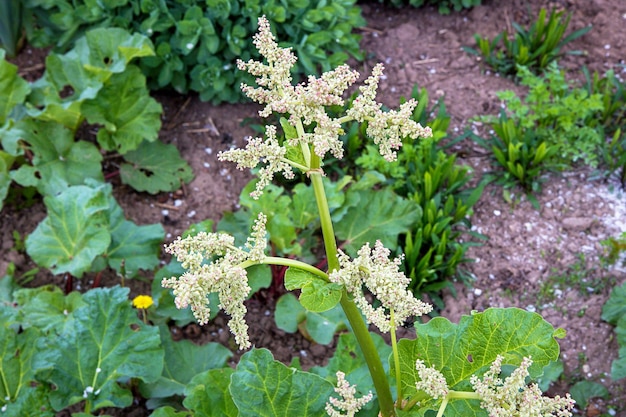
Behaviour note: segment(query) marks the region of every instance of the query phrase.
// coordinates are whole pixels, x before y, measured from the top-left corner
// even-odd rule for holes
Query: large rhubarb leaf
[[[114,151],[124,154],[137,148],[143,140],[152,141],[157,139],[161,123],[160,116],[162,112],[162,106],[149,95],[145,78],[137,66],[128,66],[123,73],[114,74],[99,92],[96,98],[84,102],[81,110],[90,123],[104,125],[97,133],[97,141],[103,149]]]
[[[0,48],[0,126],[4,124],[15,105],[22,103],[30,90],[28,83],[17,74],[17,66],[10,63],[5,60],[6,51]]]
[[[44,387],[37,388],[32,383],[34,379],[34,373],[32,365],[36,351],[35,346],[39,331],[35,329],[28,329],[18,332],[19,326],[14,326],[13,323],[16,317],[16,312],[14,308],[0,304],[0,382],[0,406],[2,416],[20,417],[29,416],[36,416],[46,417],[54,415],[47,401]]]
[[[61,124],[33,119],[27,119],[18,123],[17,127],[22,133],[23,139],[28,145],[33,154],[32,165],[23,165],[10,175],[19,185],[36,187],[42,195],[55,195],[65,190],[68,186],[85,184],[85,179],[89,178],[103,182],[103,177],[101,167],[102,156],[96,147],[91,143],[84,141],[75,142],[72,132]]]
[[[335,231],[338,238],[345,241],[343,246],[348,254],[354,256],[363,245],[368,242],[373,246],[376,240],[380,240],[386,248],[393,250],[398,246],[397,238],[399,234],[407,232],[419,217],[419,206],[411,200],[403,199],[388,188],[376,191],[368,190],[349,191],[347,195],[347,203],[350,207],[345,215],[337,225]]]
[[[149,270],[158,266],[160,249],[165,233],[161,224],[139,225],[126,219],[121,208],[110,192],[109,187],[109,225],[111,236],[111,243],[104,256],[108,265],[121,274],[124,267],[126,277],[134,277],[140,269]]]
[[[124,155],[126,162],[121,165],[120,170],[122,182],[129,185],[138,191],[144,191],[154,194],[165,191],[174,191],[181,187],[181,183],[186,183],[193,179],[193,174],[191,168],[181,156],[176,147],[172,144],[167,145],[159,141],[151,142],[143,141],[136,150],[128,152]]]
[[[253,349],[242,356],[236,370],[231,379],[230,390],[233,400],[239,411],[239,417],[285,417],[300,416],[304,417],[325,416],[325,404],[333,393],[333,387],[331,383],[316,375],[290,368],[280,362],[274,360],[272,354],[266,349]]]
[[[193,411],[194,417],[239,417],[240,415],[230,394],[229,389],[232,374],[234,373],[233,368],[223,368],[210,370],[195,376],[187,386],[185,390],[186,397],[183,403],[185,407]]]
[[[131,391],[121,383],[131,378],[138,378],[146,382],[154,381],[162,374],[163,358],[163,350],[160,345],[159,328],[152,326],[148,326],[138,320],[136,312],[131,306],[128,288],[115,287],[91,290],[83,295],[84,305],[73,312],[73,328],[68,328],[58,335],[41,338],[38,345],[39,351],[34,363],[38,379],[54,384],[58,388],[50,393],[51,404],[56,411],[76,403],[87,400],[93,405],[92,410],[107,406],[124,407],[130,405],[133,397]]]
[[[168,326],[161,326],[161,340],[165,355],[165,360],[162,374],[156,381],[148,383],[139,383],[140,391],[145,398],[164,398],[184,394],[186,385],[197,375],[208,370],[224,367],[232,354],[227,348],[218,343],[213,342],[202,345],[197,345],[187,340],[183,340],[176,342],[172,340]]]
[[[416,367],[416,359],[422,359],[427,367],[433,366],[443,374],[450,388],[461,391],[472,391],[469,378],[475,374],[481,376],[491,365],[498,355],[504,356],[503,365],[519,366],[524,357],[532,357],[533,363],[529,370],[532,379],[541,376],[544,367],[559,357],[559,346],[555,339],[565,332],[561,329],[555,329],[538,314],[515,308],[491,308],[483,312],[461,317],[459,324],[454,324],[442,317],[434,318],[427,323],[416,325],[417,338],[413,340],[403,339],[398,344],[402,390],[404,395],[421,401],[422,405],[416,415],[424,415],[427,409],[438,409],[437,400],[433,400],[421,391],[416,390],[416,382],[420,380]],[[446,409],[446,416],[481,417],[488,415],[480,406],[478,400],[463,400],[455,399],[450,401]]]
[[[95,188],[84,186],[76,186],[70,187],[58,195],[45,197],[44,202],[47,209],[48,215],[26,239],[26,251],[38,265],[48,268],[55,274],[61,274],[67,272],[77,277],[89,270],[94,259],[99,255],[105,252],[110,245],[111,237],[109,230],[108,200],[103,186]]]

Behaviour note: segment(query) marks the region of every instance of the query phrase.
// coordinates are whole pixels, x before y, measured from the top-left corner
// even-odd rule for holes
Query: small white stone
[[[482,290],[478,288],[475,288],[474,290],[474,294],[475,296],[479,296],[482,295]]]
[[[501,215],[501,211],[499,210],[494,210],[493,212],[495,216],[499,216]]]
[[[210,163],[206,162],[204,162],[203,165],[205,168],[210,168]]]
[[[610,44],[606,44],[604,47],[604,49],[608,50],[612,47],[611,46]]]
[[[183,203],[183,201],[179,199],[178,199],[174,201],[174,206],[176,207],[180,207]]]
[[[187,45],[186,43],[186,47],[188,50],[192,50],[194,48],[194,44],[192,43],[188,43]]]
[[[195,216],[196,215],[196,211],[194,210],[190,211],[187,215],[187,217],[191,218]]]
[[[530,312],[534,312],[536,311],[536,307],[533,305],[528,305],[526,308],[526,310]]]
[[[212,153],[212,148],[208,147],[206,148],[205,149],[205,153],[207,153],[209,155],[213,154]]]
[[[165,209],[164,208],[161,212],[163,216],[168,216],[169,214],[169,210]]]

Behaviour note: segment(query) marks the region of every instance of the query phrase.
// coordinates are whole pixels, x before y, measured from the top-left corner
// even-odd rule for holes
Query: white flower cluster
[[[237,163],[237,168],[241,170],[245,168],[251,169],[256,167],[261,159],[266,165],[259,170],[258,176],[259,180],[256,185],[256,189],[250,194],[254,199],[258,199],[261,195],[262,191],[273,179],[275,173],[282,171],[284,177],[288,179],[293,179],[294,175],[292,168],[285,158],[287,150],[279,144],[276,138],[276,127],[269,124],[266,128],[266,133],[267,139],[259,138],[250,138],[245,149],[234,149],[219,153],[217,158],[221,161],[229,161]]]
[[[340,269],[330,273],[329,278],[331,282],[344,285],[346,289],[354,298],[355,302],[366,318],[369,323],[373,323],[383,332],[388,332],[400,326],[411,316],[419,316],[429,313],[433,307],[415,298],[412,292],[406,289],[411,280],[398,270],[402,262],[402,257],[398,257],[393,261],[389,259],[390,251],[377,241],[373,250],[366,243],[358,252],[358,257],[352,261],[344,252],[340,251],[338,256],[340,265]],[[365,297],[362,290],[363,284],[381,302],[381,306],[374,308]],[[394,313],[394,328],[392,329],[390,313],[392,309]]]
[[[448,395],[449,390],[446,379],[442,373],[435,369],[434,364],[431,368],[427,368],[422,360],[416,360],[416,369],[421,380],[416,382],[416,389],[423,391],[435,399],[444,398]]]
[[[487,411],[491,417],[546,417],[550,416],[565,417],[570,417],[575,403],[568,393],[565,397],[557,396],[553,398],[544,397],[537,384],[526,385],[525,378],[529,375],[528,370],[532,363],[531,358],[524,358],[520,366],[508,377],[504,381],[498,376],[501,372],[502,356],[498,355],[488,371],[484,375],[482,380],[473,375],[470,381],[475,391],[481,399],[481,407]]]
[[[336,374],[337,378],[337,386],[334,391],[342,398],[340,399],[331,397],[327,403],[325,409],[329,417],[352,417],[368,402],[372,399],[373,395],[371,391],[366,395],[358,399],[355,398],[356,390],[355,386],[350,386],[349,382],[345,379],[345,374],[339,370]]]
[[[162,287],[173,289],[176,307],[180,309],[190,306],[197,321],[202,325],[209,321],[211,311],[209,306],[208,295],[213,292],[217,293],[220,301],[219,307],[231,316],[228,325],[241,349],[246,349],[251,346],[248,334],[248,327],[244,319],[247,310],[244,303],[250,291],[245,267],[262,262],[265,257],[266,241],[266,217],[261,212],[255,222],[252,233],[245,245],[245,249],[234,247],[234,238],[227,234],[202,232],[184,239],[179,238],[166,248],[167,252],[173,254],[186,270],[182,276],[162,280]]]
[[[379,147],[381,153],[389,162],[396,159],[396,150],[400,148],[404,137],[416,138],[432,136],[432,130],[410,119],[417,102],[411,100],[401,105],[398,111],[383,112],[380,104],[375,101],[376,93],[383,68],[381,64],[377,65],[361,89],[361,95],[353,101],[352,106],[343,118],[331,118],[326,111],[327,106],[344,105],[343,95],[347,88],[357,81],[360,74],[346,65],[342,65],[317,77],[309,76],[306,84],[292,85],[291,69],[297,59],[290,48],[280,48],[271,32],[268,20],[263,16],[258,19],[259,28],[253,42],[268,64],[252,60],[237,62],[238,68],[255,76],[258,87],[241,84],[242,91],[251,99],[266,106],[258,113],[265,118],[275,112],[289,115],[289,123],[298,128],[298,137],[288,140],[289,145],[296,147],[312,145],[314,153],[322,159],[329,152],[339,160],[343,157],[343,143],[339,137],[342,132],[341,123],[351,120],[369,121],[367,132]],[[287,166],[290,161],[285,158],[286,152],[275,139],[275,130],[267,132],[268,144],[263,145],[263,139],[250,140],[245,151],[227,151],[220,154],[220,159],[237,162],[239,168],[254,167],[261,161],[269,164],[258,173],[260,179],[253,197],[258,197],[263,187],[270,182],[274,174],[281,171],[289,178],[294,175]],[[312,127],[312,132],[305,132],[300,124]]]

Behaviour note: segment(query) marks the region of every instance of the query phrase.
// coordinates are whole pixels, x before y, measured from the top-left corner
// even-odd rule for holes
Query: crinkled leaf
[[[162,112],[162,106],[148,94],[145,78],[137,66],[128,66],[124,73],[114,74],[99,92],[96,98],[84,102],[81,108],[89,123],[103,125],[97,135],[98,142],[102,148],[110,151],[114,150],[122,154],[138,148],[142,141],[156,141],[161,124],[160,116]]]
[[[176,147],[170,144],[166,145],[160,141],[148,142],[143,141],[139,148],[124,155],[126,162],[121,165],[120,170],[122,182],[129,185],[138,191],[145,191],[154,194],[164,191],[173,191],[179,188],[182,184],[191,181],[193,174],[191,168],[184,159],[182,159]]]
[[[571,387],[570,392],[571,396],[576,402],[577,408],[584,409],[588,406],[588,401],[593,398],[601,398],[608,399],[609,392],[605,386],[599,383],[592,381],[584,380],[576,383]]]
[[[57,286],[49,287],[44,286],[33,289],[22,289],[17,291],[15,296],[17,302],[21,305],[20,314],[22,327],[27,328],[34,327],[45,333],[52,331],[61,332],[70,320],[72,312],[85,304],[79,292],[72,292],[66,296],[63,293]]]
[[[165,360],[162,374],[156,381],[148,383],[140,383],[139,388],[144,398],[162,398],[184,394],[185,387],[196,375],[211,369],[224,367],[232,354],[227,348],[218,343],[213,342],[202,345],[197,345],[187,340],[173,341],[168,326],[161,326],[160,330],[161,336],[161,341],[165,354]]]
[[[325,416],[325,404],[333,393],[333,387],[331,383],[316,375],[290,368],[279,362],[274,360],[272,354],[266,349],[253,349],[242,356],[236,370],[231,379],[230,391],[234,402],[239,410],[239,416],[244,417],[249,416],[260,417]]]
[[[56,275],[67,272],[79,278],[84,272],[89,270],[94,259],[107,250],[111,241],[111,237],[108,227],[108,202],[103,186],[96,188],[85,186],[73,186],[56,196],[48,196],[43,199],[47,209],[48,215],[26,239],[26,250],[29,255],[38,265],[48,268]]]
[[[23,135],[23,140],[27,142],[33,154],[33,166],[23,165],[16,171],[12,173],[13,180],[24,186],[35,186],[42,195],[55,195],[65,190],[68,186],[84,184],[87,177],[99,181],[103,181],[101,166],[102,155],[94,145],[85,141],[75,142],[73,133],[68,129],[60,124],[52,122],[46,122],[34,119],[27,119],[19,123],[19,128]]]
[[[16,310],[12,307],[0,304],[0,382],[0,408],[4,409],[2,415],[21,416],[27,416],[34,415],[34,404],[46,407],[45,398],[36,398],[31,390],[31,383],[34,379],[34,374],[32,363],[36,353],[35,344],[40,332],[36,329],[28,329],[18,332],[19,326],[12,326],[16,316]],[[51,415],[44,411],[42,415]]]
[[[187,408],[193,411],[195,417],[238,417],[239,413],[231,396],[229,390],[231,376],[235,371],[231,368],[223,368],[210,370],[195,376],[187,386],[185,390],[186,397],[182,404]]]
[[[130,61],[137,58],[155,55],[152,43],[149,38],[139,33],[131,33],[119,28],[97,28],[86,33],[84,38],[77,41],[75,49],[82,58],[85,68],[91,73],[97,74],[105,82],[113,73],[121,73],[125,71]]]
[[[356,396],[359,397],[366,395],[370,392],[376,393],[369,371],[369,369],[354,334],[351,332],[340,335],[338,341],[333,357],[329,360],[328,365],[324,367],[313,367],[310,371],[321,376],[326,379],[333,378],[337,371],[343,371],[351,385],[356,385],[357,392]],[[379,334],[370,333],[376,349],[380,357],[384,359],[389,357],[392,353],[392,349]],[[359,415],[377,415],[377,401],[373,400],[366,405]],[[383,359],[383,365],[385,374],[389,375],[389,383],[392,384],[396,381],[390,376],[389,369],[389,363]]]
[[[35,361],[38,378],[54,384],[58,388],[50,394],[50,400],[55,410],[60,410],[68,406],[84,400],[85,390],[89,387],[93,388],[93,393],[88,395],[94,410],[107,406],[124,407],[132,404],[132,392],[118,382],[131,378],[138,378],[146,382],[154,381],[161,375],[163,363],[163,350],[160,345],[159,328],[145,325],[139,320],[129,300],[129,289],[117,287],[90,290],[82,296],[86,305],[75,310],[73,314],[74,325],[72,329],[66,329],[58,336],[40,339],[38,346],[39,353]]]
[[[43,384],[37,384],[33,386],[29,385],[21,388],[18,398],[13,402],[6,404],[6,410],[2,413],[2,417],[52,417],[58,414],[52,408],[48,399],[50,388]]]
[[[165,235],[164,229],[161,224],[137,225],[133,222],[125,219],[123,211],[113,196],[109,194],[109,226],[111,234],[111,244],[104,255],[109,266],[121,274],[123,265],[127,277],[134,277],[140,269],[149,270],[158,266],[159,262],[160,247]]]
[[[349,208],[342,221],[337,224],[335,230],[338,238],[345,241],[344,247],[347,253],[353,256],[365,243],[369,242],[373,245],[376,240],[380,240],[386,248],[393,250],[397,247],[398,234],[407,232],[419,217],[419,207],[415,202],[403,198],[393,193],[389,188],[373,191],[374,190],[348,192],[347,197]]]
[[[326,311],[336,306],[339,302],[342,296],[342,286],[334,283],[328,282],[318,276],[306,271],[292,267],[287,270],[285,274],[285,288],[288,290],[301,289],[300,302],[307,310],[314,312],[321,312]]]
[[[431,399],[421,392],[416,391],[415,384],[419,379],[415,365],[417,359],[423,360],[428,368],[432,365],[444,375],[449,387],[456,390],[467,391],[472,390],[468,380],[473,374],[481,375],[488,370],[498,354],[504,356],[503,365],[519,366],[523,358],[531,356],[534,364],[528,369],[532,379],[540,376],[544,367],[559,357],[559,346],[554,337],[555,329],[538,314],[515,308],[491,308],[483,312],[461,317],[459,324],[454,324],[442,317],[434,318],[427,323],[416,325],[417,339],[413,340],[403,339],[398,344],[401,372],[401,381],[405,395],[418,399],[423,398],[423,406],[420,411],[435,407],[436,400]],[[451,400],[446,411],[446,416],[485,416],[484,411],[480,409],[478,400]]]
[[[17,74],[17,66],[12,64],[5,60],[5,56],[6,52],[0,48],[0,126],[4,124],[14,106],[23,102],[30,90],[29,84]]]

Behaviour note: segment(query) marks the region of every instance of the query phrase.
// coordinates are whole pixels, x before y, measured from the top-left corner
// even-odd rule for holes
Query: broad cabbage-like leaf
[[[54,409],[58,410],[87,399],[93,406],[93,410],[106,406],[125,407],[132,403],[132,392],[120,383],[133,377],[148,382],[154,381],[161,375],[163,363],[163,350],[160,345],[159,328],[146,325],[139,320],[129,300],[129,289],[117,286],[111,288],[93,289],[83,295],[84,305],[73,312],[73,328],[64,330],[61,334],[41,338],[38,344],[39,353],[34,361],[38,379],[52,383],[58,388],[50,393],[50,400]]]
[[[138,191],[144,191],[153,194],[165,191],[174,191],[181,187],[181,183],[187,183],[193,179],[193,174],[191,168],[181,156],[176,147],[170,144],[165,144],[159,141],[149,142],[143,141],[136,150],[127,152],[124,156],[126,162],[120,166],[120,173],[122,182],[129,185]]]
[[[232,353],[225,347],[218,343],[213,342],[202,345],[197,345],[187,340],[173,341],[168,326],[160,326],[161,341],[165,354],[165,360],[162,374],[156,381],[149,383],[140,383],[139,387],[140,391],[145,398],[164,398],[184,394],[186,385],[197,375],[211,369],[221,368],[225,366]]]
[[[55,195],[65,190],[68,186],[84,184],[87,177],[102,182],[103,178],[101,167],[102,156],[94,145],[85,141],[79,141],[75,142],[73,133],[61,124],[33,119],[25,119],[16,126],[22,133],[24,141],[28,143],[29,147],[33,153],[32,165],[23,165],[11,174],[12,178],[22,186],[35,186],[42,195]]]
[[[161,105],[149,95],[145,78],[138,67],[130,65],[123,73],[114,74],[99,92],[94,99],[85,101],[80,109],[90,123],[104,125],[97,133],[97,140],[102,148],[110,151],[114,150],[122,154],[135,149],[145,140],[150,141],[156,141],[161,124],[160,117],[162,110]]]
[[[231,397],[229,390],[231,376],[234,372],[233,368],[225,367],[226,368],[215,369],[204,372],[195,376],[187,386],[185,390],[186,397],[182,404],[194,412],[193,416],[212,417],[238,417],[239,413]]]
[[[472,391],[469,380],[472,375],[482,375],[491,365],[498,355],[504,356],[503,365],[519,366],[524,357],[532,357],[533,365],[528,369],[532,379],[541,375],[545,366],[559,357],[559,346],[554,337],[562,337],[563,329],[555,329],[538,314],[515,308],[490,308],[483,312],[461,317],[459,324],[454,324],[442,317],[437,317],[424,324],[416,325],[417,338],[413,340],[404,339],[399,341],[398,346],[400,359],[402,392],[407,396],[421,400],[423,405],[418,415],[422,415],[426,410],[436,408],[436,400],[429,399],[424,393],[416,390],[415,383],[420,380],[416,367],[416,359],[422,359],[427,367],[433,366],[443,374],[450,388],[462,391]],[[471,417],[486,416],[486,412],[480,408],[478,400],[451,400],[446,409],[446,416],[456,416]]]
[[[230,390],[232,398],[238,409],[240,417],[287,417],[300,416],[304,417],[325,416],[325,404],[334,391],[331,383],[316,375],[290,368],[280,362],[274,360],[271,352],[266,349],[253,349],[242,356],[236,370],[231,379]]]
[[[0,48],[0,126],[4,124],[12,110],[14,106],[23,102],[30,90],[29,84],[17,74],[17,66],[10,63],[5,60],[6,51]]]
[[[404,199],[393,193],[388,187],[381,190],[361,190],[347,193],[347,203],[350,207],[340,223],[336,225],[335,231],[338,238],[345,241],[344,246],[346,252],[352,256],[368,241],[373,246],[375,240],[380,240],[386,248],[393,250],[397,247],[397,241],[399,234],[407,232],[419,217],[419,206],[411,200]]]
[[[77,277],[81,277],[83,273],[89,270],[94,259],[107,250],[111,241],[111,235],[109,231],[108,201],[104,189],[106,185],[95,188],[87,186],[71,186],[58,195],[44,197],[44,203],[47,209],[48,215],[26,239],[26,250],[29,255],[38,265],[48,268],[55,274],[69,273]]]

